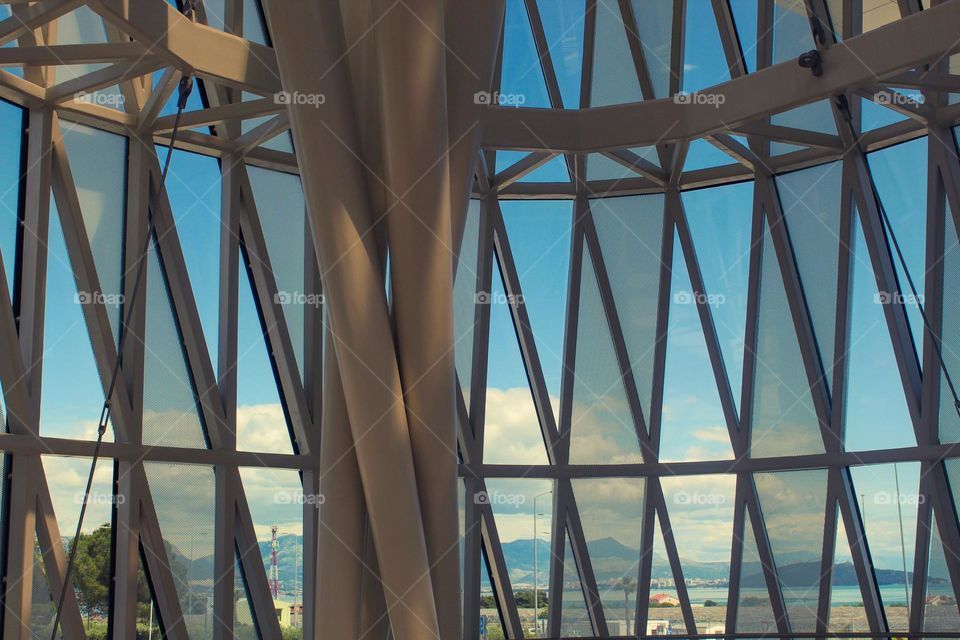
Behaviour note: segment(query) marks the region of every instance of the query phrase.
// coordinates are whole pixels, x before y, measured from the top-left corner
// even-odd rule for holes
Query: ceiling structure
[[[960,366],[956,326],[960,184],[956,128],[960,120],[960,2],[852,0],[513,0],[485,3],[342,3],[206,1],[191,12],[159,0],[42,0],[0,3],[0,83],[7,173],[0,247],[0,386],[3,392],[5,639],[47,636],[66,569],[66,546],[79,507],[59,486],[71,461],[81,478],[94,451],[96,413],[68,419],[51,408],[70,386],[108,387],[122,316],[130,326],[100,478],[112,539],[105,611],[115,637],[131,637],[149,611],[168,638],[226,638],[246,625],[262,638],[282,637],[261,549],[277,504],[292,508],[302,542],[292,599],[303,602],[303,637],[430,637],[522,637],[537,625],[543,637],[628,635],[669,620],[673,632],[955,634],[960,627],[960,536],[957,525],[959,419],[950,390]],[[89,638],[90,606],[80,588],[66,590],[62,638]],[[176,133],[172,180],[161,185],[162,164],[175,127],[177,85],[185,75],[197,81]],[[127,308],[140,249],[148,241],[146,298]],[[550,595],[542,624],[519,601],[532,584]],[[88,342],[86,370],[73,352],[58,360],[58,344]],[[705,521],[724,535],[711,557],[704,532],[692,523]],[[678,605],[669,611],[647,605],[656,591],[673,592]],[[532,578],[518,542],[540,551],[538,577]],[[698,590],[710,583],[722,605],[708,612]],[[454,531],[454,470],[459,463],[460,532]],[[365,437],[382,419],[403,429]],[[258,353],[259,374],[242,366],[247,350]],[[858,612],[840,611],[842,585]],[[797,62],[805,53],[823,72]]]

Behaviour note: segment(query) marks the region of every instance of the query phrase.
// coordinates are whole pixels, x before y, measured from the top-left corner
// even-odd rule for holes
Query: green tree
[[[90,615],[106,616],[109,608],[109,599],[111,543],[111,526],[106,522],[91,533],[79,535],[76,541],[77,549],[73,574],[73,581],[81,609],[89,619]],[[71,548],[75,542],[70,543]]]

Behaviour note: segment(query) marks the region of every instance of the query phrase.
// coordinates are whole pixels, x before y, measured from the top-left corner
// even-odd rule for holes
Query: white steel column
[[[352,112],[346,65],[342,64],[344,48],[340,10],[336,3],[282,0],[264,3],[274,38],[282,82],[288,92],[324,96],[324,105],[294,99],[289,106],[293,135],[299,154],[299,163],[333,331],[331,346],[335,349],[343,383],[345,399],[393,634],[396,640],[416,639],[439,635],[412,450],[378,252],[373,235],[373,224],[362,167],[357,158],[358,138]]]

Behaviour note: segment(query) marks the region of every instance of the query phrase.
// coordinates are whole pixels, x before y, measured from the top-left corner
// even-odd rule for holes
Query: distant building
[[[301,628],[303,623],[303,604],[295,604],[283,600],[275,599],[273,602],[276,616],[281,627],[286,627]],[[236,616],[238,623],[248,625],[253,625],[251,612],[245,600],[241,600],[237,602],[236,611]]]
[[[664,606],[679,606],[680,602],[677,598],[671,595],[662,593],[658,593],[650,597],[650,603],[655,605]]]

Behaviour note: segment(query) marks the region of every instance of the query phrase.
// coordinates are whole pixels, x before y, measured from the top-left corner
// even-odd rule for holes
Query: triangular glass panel
[[[862,106],[861,113],[861,131],[866,132],[871,131],[886,126],[907,120],[908,116],[892,109],[881,105],[868,98],[864,97],[859,99]]]
[[[660,459],[666,461],[684,461],[733,458],[733,452],[714,374],[708,352],[697,305],[706,302],[698,299],[693,290],[679,238],[675,234],[671,282],[671,290],[663,398]]]
[[[480,622],[481,638],[483,633],[490,637],[508,637],[504,630],[508,626],[506,622],[508,616],[506,611],[500,605],[491,585],[492,581],[490,570],[493,565],[487,553],[485,547],[481,547],[480,597]],[[539,622],[542,634],[546,634],[546,620],[541,618]],[[545,602],[545,596],[538,593],[537,598],[540,602]],[[544,593],[549,589],[545,586]]]
[[[139,629],[143,629],[143,633],[158,639],[163,637],[162,626],[154,593],[145,566],[142,545],[138,557],[138,571],[136,617],[136,624]]]
[[[56,36],[56,45],[65,45],[105,44],[109,42],[103,19],[86,5],[59,17],[55,22]],[[79,91],[74,99],[97,105],[122,111],[124,107],[124,98],[118,86],[114,85],[91,92]],[[51,80],[55,84],[78,78],[110,66],[110,64],[100,62],[51,66]]]
[[[259,637],[254,612],[250,602],[246,582],[242,570],[242,564],[236,557],[234,571],[234,622],[233,631],[236,638],[248,638],[255,639]]]
[[[830,102],[825,100],[812,103],[786,111],[771,116],[771,124],[795,129],[827,134],[836,135],[837,131]],[[771,146],[771,155],[779,155],[806,148],[794,144],[772,141]],[[810,27],[805,27],[808,31]]]
[[[180,331],[165,278],[156,249],[155,238],[147,257],[146,278],[146,310],[145,337],[143,437],[144,444],[201,448],[206,448],[207,442],[198,409],[198,400],[187,365]]]
[[[185,108],[185,112],[190,111],[198,111],[204,108],[203,101],[201,97],[200,86],[197,80],[192,81],[192,89],[188,96]],[[175,86],[159,114],[160,117],[167,116],[172,116],[177,113],[179,96],[178,88]],[[164,74],[163,69],[153,73],[151,84],[154,91],[159,83]],[[209,133],[209,127],[203,127],[196,130],[202,133]]]
[[[97,426],[104,398],[104,394],[83,312],[84,306],[97,302],[95,292],[79,292],[66,246],[58,213],[51,198],[49,234],[47,242],[47,269],[44,323],[45,339],[43,360],[40,428],[42,435],[92,440],[97,438]],[[114,438],[111,424],[104,438],[109,441]]]
[[[925,254],[926,248],[927,170],[928,140],[924,137],[870,153],[867,157],[875,186],[881,202],[892,226],[919,296],[924,293]],[[922,345],[923,324],[916,302],[910,295],[907,300],[907,312],[916,345]],[[907,279],[898,259],[894,259],[901,290],[905,294],[910,293]]]
[[[47,576],[44,557],[46,553],[50,553],[49,549],[44,549],[36,535],[34,538],[33,573],[29,627],[32,637],[50,638],[56,611],[56,606],[53,593]],[[62,624],[56,633],[56,638],[62,638]],[[8,610],[8,615],[12,614]]]
[[[19,189],[22,159],[21,153],[24,125],[24,110],[4,101],[0,101],[0,138],[6,142],[0,150],[0,184],[9,186],[0,192],[0,259],[7,281],[8,294],[13,295],[15,266],[17,258],[17,236],[19,228]],[[0,300],[0,304],[10,304],[10,299]]]
[[[564,108],[575,109],[580,108],[580,94],[583,58],[585,0],[536,0],[546,40],[549,44],[549,48],[559,87]]]
[[[570,463],[578,464],[638,463],[643,461],[638,438],[618,359],[614,350],[610,327],[606,316],[596,274],[593,258],[585,245],[583,252],[576,351],[575,372],[573,376],[572,409],[570,432]]]
[[[221,174],[218,161],[214,158],[175,149],[166,183],[166,190],[200,319],[212,363],[215,368],[218,360],[220,260],[219,253],[221,230]],[[158,157],[166,159],[167,147],[156,147]]]
[[[591,211],[622,331],[645,420],[649,421],[651,411],[657,319],[657,303],[660,286],[664,196],[658,194],[651,195],[596,199],[591,202]],[[584,264],[589,264],[585,255]]]
[[[207,25],[225,31],[226,0],[202,0],[201,4],[203,5]]]
[[[251,262],[269,257],[269,271],[275,279],[278,299],[282,304],[283,313],[301,375],[304,370],[304,330],[308,305],[315,307],[323,303],[318,291],[308,290],[305,280],[306,262],[306,243],[313,241],[307,229],[305,201],[300,179],[295,175],[248,166],[247,170],[268,255],[261,258],[253,254],[248,247],[247,256]],[[291,231],[302,229],[303,233],[291,235]]]
[[[727,601],[730,553],[733,531],[736,478],[731,475],[705,475],[685,477],[663,477],[661,482],[673,532],[685,580],[694,585],[687,591],[698,628],[710,628],[723,623],[724,606],[719,606]]]
[[[819,422],[814,408],[808,379],[770,230],[764,221],[764,238],[762,248],[762,272],[761,277],[751,439],[751,455],[755,457],[780,456],[789,454],[822,453],[824,448]]]
[[[258,145],[260,147],[286,153],[293,153],[292,141],[288,132],[285,131],[279,134],[261,141]],[[255,129],[259,126],[277,117],[277,113],[253,118],[247,118],[240,121],[240,130],[241,134],[246,134]],[[253,101],[262,99],[262,96],[247,92],[241,92],[241,101],[246,102]],[[299,183],[298,176],[291,174],[282,174],[289,178],[294,179]],[[247,21],[246,11],[244,14],[244,21]]]
[[[123,283],[124,232],[127,141],[125,137],[77,124],[62,127],[62,135],[67,150],[84,224],[110,321],[116,335],[119,331],[122,287]],[[90,162],[90,158],[96,158],[97,162]]]
[[[478,303],[490,305],[489,355],[486,393],[483,462],[488,463],[515,464],[547,464],[548,460],[539,421],[511,313],[510,302],[504,290],[499,264],[494,259],[491,291],[478,293]]]
[[[683,171],[692,171],[726,165],[735,164],[735,160],[730,156],[705,139],[695,139],[690,142],[684,164]]]
[[[852,561],[851,549],[842,519],[838,517],[837,508],[828,509],[828,517],[836,518],[837,525],[830,597],[829,630],[835,632],[870,632],[869,624],[864,607],[862,593],[855,568]]]
[[[809,470],[754,474],[754,479],[765,522],[765,526],[792,629],[799,631],[816,631],[827,485],[827,469]]]
[[[478,100],[503,106],[515,106],[548,108],[551,106],[538,53],[523,0],[507,0],[504,29],[500,91],[496,94],[478,95]]]
[[[480,201],[471,199],[467,211],[461,244],[455,271],[453,296],[454,300],[453,308],[455,339],[455,360],[457,374],[466,406],[469,412],[472,384],[473,355],[476,318],[478,277],[477,277],[480,234]]]
[[[746,69],[748,73],[756,72],[758,49],[757,42],[758,4],[755,0],[729,0],[729,3]]]
[[[826,0],[827,11],[832,33],[838,42],[842,40],[844,29],[844,19],[843,10],[844,0]]]
[[[875,572],[881,587],[881,594],[886,616],[891,630],[907,631],[909,624],[908,608],[911,602],[905,595],[904,584],[908,584],[907,591],[912,590],[915,540],[917,525],[918,504],[924,499],[919,492],[920,476],[920,462],[879,465],[866,465],[850,467],[850,473]]]
[[[564,156],[555,156],[544,164],[522,177],[518,182],[531,183],[543,183],[570,182],[570,176]]]
[[[509,150],[498,150],[495,154],[495,174],[498,175],[515,164],[526,158],[529,154],[529,152]]]
[[[641,555],[641,533],[644,509],[645,480],[640,478],[573,479],[572,485],[577,504],[585,539],[609,630],[612,635],[631,635],[634,625],[637,579]]]
[[[766,580],[764,564],[758,549],[751,519],[747,512],[744,518],[741,570],[736,626],[736,632],[777,632],[777,618],[774,613]]]
[[[560,629],[562,637],[590,637],[593,633],[581,580],[571,545],[569,540],[569,536],[565,535],[565,549],[563,561],[563,590]]]
[[[943,297],[943,327],[952,329],[960,325],[960,241],[950,206],[946,203]],[[940,384],[939,435],[941,443],[951,443],[960,442],[960,416],[945,373],[941,369],[940,376]],[[959,382],[960,372],[960,332],[954,330],[943,331],[941,338],[941,351],[947,372],[951,373],[951,379]]]
[[[245,267],[241,265],[239,277],[237,370],[237,423],[236,442],[237,450],[280,453],[293,453],[291,438],[273,367],[270,359],[268,342],[252,291],[252,285]]]
[[[591,91],[591,107],[596,107],[638,102],[643,99],[639,81],[627,37],[627,31],[617,0],[598,0],[595,9],[595,45]]]
[[[685,48],[682,89],[688,94],[729,80],[730,76],[717,25],[713,8],[710,0],[686,0]]]
[[[841,178],[842,172],[840,163],[836,162],[779,176],[777,180],[778,191],[800,277],[806,303],[812,322],[828,389],[832,381],[831,373],[834,360],[834,339],[836,318],[840,221]]]
[[[631,0],[633,11],[646,65],[656,98],[664,98],[670,95],[671,59],[671,43],[673,16],[673,3],[660,0]]]
[[[924,603],[923,631],[955,631],[960,628],[960,620],[955,593],[947,562],[946,550],[939,533],[936,510],[931,516],[930,545]],[[956,553],[950,551],[950,563],[956,562]]]
[[[854,233],[852,291],[850,306],[850,342],[848,346],[847,385],[845,400],[844,446],[847,451],[859,451],[916,446],[916,439],[882,306],[891,302],[877,291],[876,280],[859,219],[854,217]]]
[[[90,571],[73,583],[81,593],[81,608],[88,604],[90,610],[83,613],[95,616],[106,616],[109,604],[105,593],[108,588],[109,565],[112,544],[110,532],[113,506],[115,499],[113,492],[113,466],[110,460],[99,459],[85,513],[77,559],[78,566],[83,565],[90,567]],[[41,459],[65,553],[69,553],[81,510],[85,486],[90,471],[91,459],[48,455],[42,455]]]
[[[738,407],[741,395],[751,239],[751,222],[753,202],[753,182],[744,182],[735,184],[682,192],[681,196],[705,288],[733,397]]]
[[[777,0],[773,5],[773,65],[795,59],[801,54],[814,48],[808,16],[804,0]]]
[[[298,602],[302,602],[303,568],[303,523],[304,505],[315,505],[319,496],[305,494],[298,470],[260,467],[240,467],[239,472],[249,507],[254,534],[257,538],[261,558],[246,558],[247,562],[259,560],[269,576],[271,556],[272,527],[277,526],[279,600],[291,603],[296,593]]]
[[[665,544],[659,518],[655,516],[652,524],[654,531],[651,552],[651,574],[650,595],[648,604],[647,629],[643,635],[671,635],[675,633],[684,633],[686,629],[676,588],[676,583]]]
[[[528,314],[547,388],[556,417],[559,411],[560,390],[563,366],[563,348],[565,325],[573,211],[573,201],[526,201],[504,201],[500,203],[504,224],[511,242],[511,248],[523,295],[523,304]]]
[[[166,555],[187,628],[211,629],[212,625],[213,597],[212,589],[217,577],[214,571],[215,526],[214,521],[215,480],[213,467],[202,465],[144,462],[144,469],[153,501]]]
[[[638,173],[627,167],[600,153],[588,154],[586,165],[587,181],[606,180],[620,180],[640,177]],[[632,148],[628,150],[642,159],[659,166],[659,159],[655,146]]]
[[[552,519],[553,482],[549,480],[524,478],[520,479],[487,479],[487,492],[483,494],[468,495],[466,499],[489,504],[493,513],[508,574],[514,590],[532,590],[535,584],[544,592],[548,591],[550,580],[550,561],[553,556],[550,543],[553,524]],[[481,593],[486,593],[487,585],[481,583]]]
[[[960,459],[953,458],[944,461],[946,472],[952,495],[955,505],[960,503]]]
[[[259,0],[243,0],[243,38],[259,44],[267,45],[266,28],[264,18],[261,11]]]

